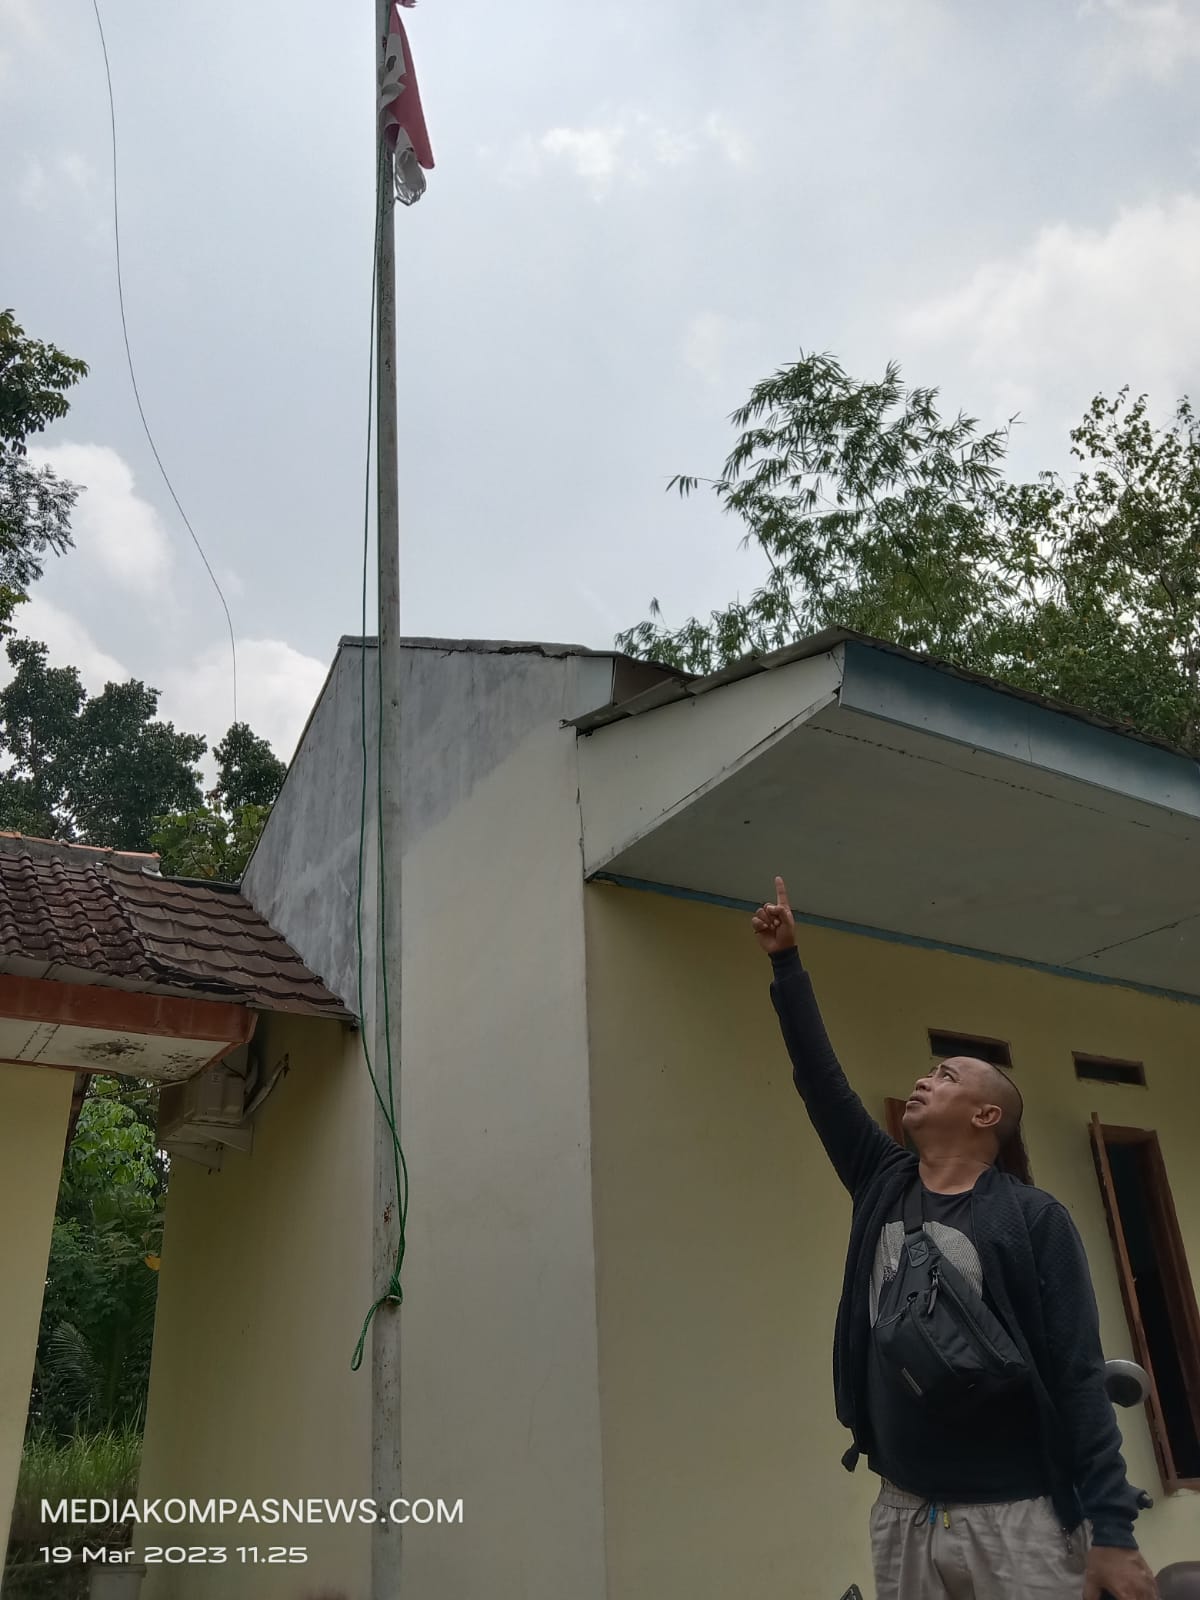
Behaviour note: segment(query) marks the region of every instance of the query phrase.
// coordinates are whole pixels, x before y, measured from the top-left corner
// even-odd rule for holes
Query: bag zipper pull
[[[926,1307],[926,1315],[932,1315],[937,1299],[939,1287],[939,1276],[936,1267],[931,1275],[931,1287],[929,1296]]]

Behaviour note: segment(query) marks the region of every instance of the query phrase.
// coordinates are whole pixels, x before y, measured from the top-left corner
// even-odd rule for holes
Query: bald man
[[[796,948],[794,919],[784,881],[776,878],[776,896],[751,918],[757,941],[773,962],[772,997],[806,1111],[854,1205],[848,1256],[835,1336],[834,1371],[837,1414],[854,1438],[843,1464],[852,1470],[862,1454],[882,1481],[870,1523],[878,1600],[1147,1600],[1155,1600],[1155,1582],[1133,1539],[1137,1497],[1127,1481],[1114,1412],[1105,1392],[1096,1305],[1082,1243],[1064,1206],[996,1166],[1001,1147],[1019,1130],[1023,1103],[1014,1082],[996,1067],[968,1056],[948,1059],[918,1080],[905,1106],[904,1127],[918,1154],[900,1148],[867,1113],[835,1057]],[[939,1409],[899,1380],[875,1336],[880,1307],[903,1265],[905,1204],[919,1195],[924,1231],[1009,1334],[1028,1372],[1018,1388],[962,1408]]]

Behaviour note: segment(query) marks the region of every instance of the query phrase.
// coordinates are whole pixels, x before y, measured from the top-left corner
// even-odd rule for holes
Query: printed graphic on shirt
[[[979,1256],[973,1243],[959,1230],[936,1221],[926,1221],[925,1231],[937,1246],[943,1257],[959,1271],[973,1290],[982,1298],[983,1276]],[[894,1221],[885,1225],[881,1232],[871,1275],[870,1302],[870,1315],[872,1327],[876,1323],[883,1290],[897,1276],[905,1232],[903,1221]]]

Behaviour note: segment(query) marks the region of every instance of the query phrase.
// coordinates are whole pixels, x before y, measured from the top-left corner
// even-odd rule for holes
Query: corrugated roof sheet
[[[224,998],[264,1010],[349,1018],[351,1014],[249,902],[232,889],[162,877],[148,865],[158,858],[132,856],[4,835],[0,837],[0,956],[87,971],[122,984],[185,990],[213,998]]]

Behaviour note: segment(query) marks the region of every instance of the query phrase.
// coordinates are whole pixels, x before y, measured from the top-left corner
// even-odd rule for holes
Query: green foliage
[[[172,875],[228,882],[239,881],[281,787],[287,769],[264,740],[254,734],[246,723],[234,723],[214,751],[218,772],[216,785],[206,798],[208,803],[179,814],[157,817],[152,842],[161,859],[162,870]]]
[[[46,467],[35,469],[27,460],[27,439],[68,413],[66,393],[87,371],[86,365],[50,345],[27,337],[9,309],[0,313],[0,633],[7,632],[13,611],[42,570],[46,551],[63,552],[72,542],[69,527],[70,514],[79,490]]]
[[[185,813],[158,818],[151,846],[159,853],[161,870],[170,875],[232,883],[239,881],[270,812],[269,805],[241,805],[230,815],[216,805],[199,807]]]
[[[173,725],[156,719],[158,692],[137,681],[108,684],[100,695],[88,696],[74,667],[50,668],[45,645],[29,639],[10,639],[5,647],[15,675],[0,693],[0,750],[10,762],[0,778],[0,826],[11,830],[129,850],[147,849],[155,816],[201,803],[200,787],[195,765],[207,747],[202,736],[177,732]]]
[[[11,1538],[24,1543],[47,1542],[40,1514],[41,1500],[56,1501],[73,1498],[121,1500],[135,1496],[141,1451],[141,1438],[137,1430],[127,1429],[75,1435],[62,1441],[43,1434],[33,1433],[25,1441],[12,1517]],[[90,1536],[95,1532],[82,1527],[75,1532]],[[58,1542],[61,1528],[50,1542]]]
[[[732,420],[740,435],[711,492],[746,527],[744,542],[765,557],[768,577],[750,597],[671,630],[654,600],[647,620],[618,636],[618,647],[692,672],[709,673],[751,651],[768,652],[824,626],[841,624],[1062,699],[1200,754],[1200,429],[1186,398],[1165,428],[1152,424],[1145,397],[1096,398],[1070,440],[1079,467],[1070,477],[1046,472],[1031,484],[1012,484],[1003,477],[1008,431],[982,432],[974,418],[942,419],[933,389],[906,389],[894,364],[876,384],[853,381],[830,356],[805,356],[758,385]],[[695,492],[701,480],[685,477],[672,480],[682,494]]]
[[[195,764],[206,750],[206,741],[157,719],[158,692],[137,681],[107,685],[100,695],[88,696],[75,667],[50,668],[45,645],[29,639],[10,639],[5,647],[15,675],[0,692],[0,752],[9,762],[0,775],[0,827],[17,832],[130,850],[159,850],[164,873],[234,882],[240,877],[281,785],[286,767],[246,723],[234,724],[216,748],[218,779],[206,805]]]
[[[41,1519],[41,1502],[77,1498],[124,1502],[136,1495],[141,1453],[140,1431],[128,1428],[92,1434],[77,1434],[64,1440],[38,1431],[26,1436],[13,1508],[9,1543],[3,1575],[3,1600],[84,1600],[89,1588],[89,1569],[82,1566],[48,1566],[39,1551],[46,1544],[77,1549],[82,1545],[128,1546],[131,1524],[47,1525]]]
[[[148,1381],[157,1280],[153,1265],[161,1247],[162,1211],[167,1176],[165,1158],[156,1150],[154,1091],[131,1080],[93,1077],[64,1165],[49,1258],[30,1409],[31,1427],[40,1435],[66,1441],[79,1430],[104,1431],[140,1426]]]
[[[276,757],[267,741],[254,734],[247,723],[240,722],[232,725],[214,752],[218,770],[216,797],[224,809],[231,814],[248,807],[269,809],[277,797],[287,771],[286,765]]]

